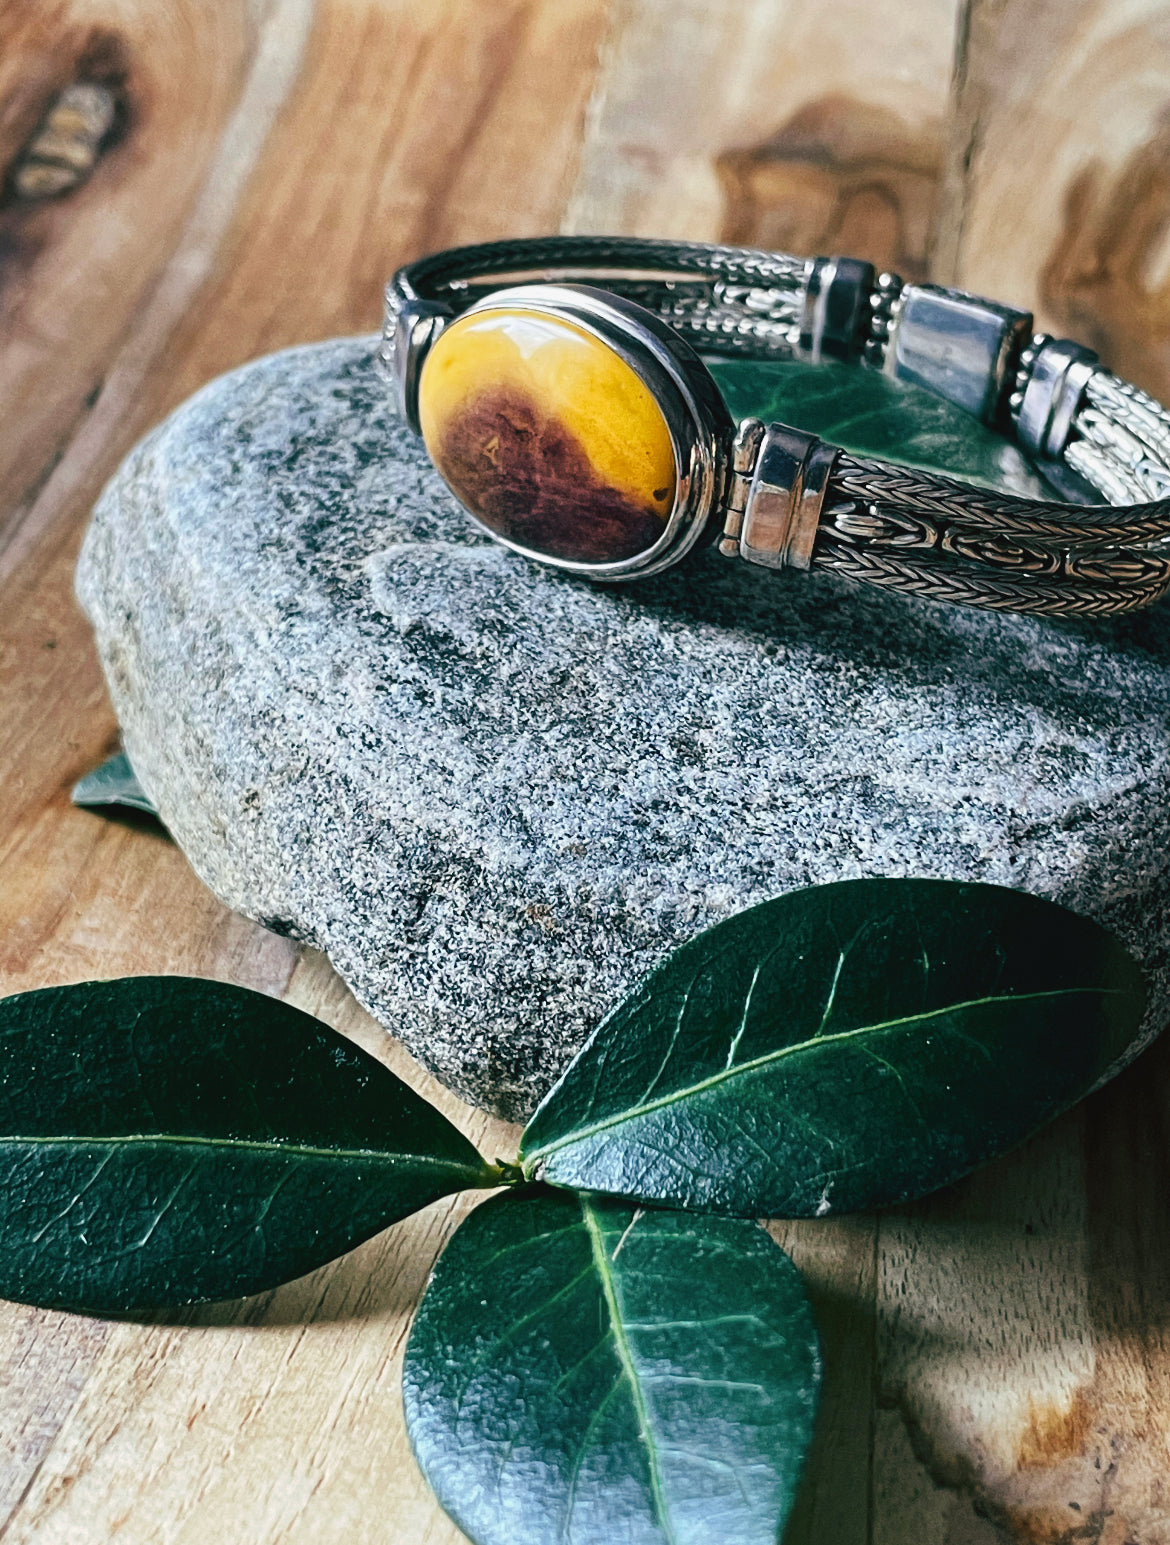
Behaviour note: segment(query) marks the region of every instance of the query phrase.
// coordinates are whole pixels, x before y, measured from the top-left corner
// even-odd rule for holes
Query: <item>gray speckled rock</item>
[[[231,906],[325,950],[361,1001],[428,1066],[464,1095],[512,1117],[528,1110],[604,1011],[677,943],[738,909],[794,887],[867,873],[975,878],[1022,887],[1105,920],[1145,957],[1156,982],[1151,1028],[1161,1028],[1170,980],[1170,882],[1166,854],[1170,688],[1170,610],[1105,623],[1054,623],[946,608],[853,589],[827,578],[774,576],[706,554],[690,568],[628,590],[605,590],[551,576],[474,534],[393,412],[371,366],[371,340],[344,340],[264,359],[209,386],[138,447],[101,498],[78,574],[134,768],[201,876]]]

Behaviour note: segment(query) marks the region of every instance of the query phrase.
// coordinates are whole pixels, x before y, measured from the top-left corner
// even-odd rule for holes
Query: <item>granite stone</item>
[[[103,494],[87,536],[78,576],[134,770],[201,877],[234,909],[324,950],[362,1003],[426,1065],[464,1096],[512,1118],[526,1114],[601,1016],[678,943],[739,909],[798,886],[867,874],[940,876],[1000,882],[1058,900],[1113,927],[1147,963],[1154,992],[1147,1033],[1162,1028],[1170,985],[1170,879],[1166,843],[1170,766],[1170,608],[1090,624],[998,616],[861,590],[829,577],[773,575],[704,551],[684,568],[631,588],[600,588],[545,572],[477,534],[452,500],[374,373],[372,339],[347,339],[276,354],[210,384],[137,447]]]

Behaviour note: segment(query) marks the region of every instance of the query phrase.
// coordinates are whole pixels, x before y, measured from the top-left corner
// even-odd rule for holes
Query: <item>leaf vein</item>
[[[468,1164],[431,1155],[392,1152],[374,1149],[331,1148],[288,1142],[265,1142],[249,1139],[221,1138],[195,1135],[138,1133],[115,1135],[30,1135],[14,1134],[0,1136],[0,1149],[9,1146],[111,1147],[156,1144],[227,1149],[234,1152],[253,1152],[297,1158],[365,1159],[391,1165],[404,1164],[437,1168],[461,1174],[481,1174]]]
[[[647,1455],[651,1491],[667,1545],[676,1545],[663,1491],[655,1442],[651,1430],[641,1381],[635,1364],[633,1351],[624,1327],[610,1260],[607,1253],[601,1228],[595,1212],[587,1199],[581,1196],[580,1202],[585,1223],[589,1233],[595,1264],[609,1312],[615,1347],[623,1375],[629,1382],[633,1406]]]
[[[995,995],[961,1002],[880,1023],[825,1035],[819,1032],[805,1041],[786,1046],[730,1068],[723,1068],[689,1086],[676,1090],[653,1101],[634,1104],[589,1126],[578,1128],[537,1148],[527,1156],[526,1173],[533,1174],[540,1159],[562,1147],[576,1143],[640,1116],[647,1115],[718,1086],[728,1080],[747,1075],[805,1051],[891,1030],[923,1024],[950,1014],[1001,1003],[1014,1005],[1042,1000],[1092,994],[1100,996],[1125,996],[1122,989],[1082,987],[1056,989],[1020,994]]]

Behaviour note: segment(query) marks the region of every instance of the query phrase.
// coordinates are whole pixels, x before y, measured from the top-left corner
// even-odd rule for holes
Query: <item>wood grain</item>
[[[8,194],[0,211],[0,250],[4,251],[3,304],[0,310],[0,421],[19,416],[23,431],[0,442],[0,482],[11,536],[14,514],[30,502],[45,471],[63,450],[74,425],[175,248],[218,153],[226,147],[246,166],[247,156],[231,121],[243,81],[256,64],[261,32],[233,0],[140,8],[136,17],[115,0],[76,0],[45,6],[37,0],[14,0],[3,12],[4,35],[0,37],[0,96],[11,161],[62,85],[75,78],[108,81],[121,101],[126,124],[119,142],[102,157],[89,181],[68,199],[28,202]],[[268,82],[279,73],[265,56],[259,78]],[[282,34],[295,51],[295,27]]]
[[[828,17],[823,0],[728,0],[714,7],[703,0],[617,0],[590,112],[590,130],[567,219],[568,229],[727,240],[799,252],[847,251],[916,277],[924,271],[936,193],[943,165],[956,0],[920,0],[901,5],[835,0]]]
[[[968,0],[964,13],[954,116],[939,228],[936,269],[942,278],[1035,310],[1044,327],[1095,346],[1112,368],[1164,398],[1170,393],[1170,14],[1162,0]]]
[[[171,843],[142,822],[107,820],[69,805],[68,787],[116,743],[116,729],[70,582],[79,534],[93,497],[135,438],[210,376],[268,349],[376,325],[382,280],[399,261],[436,245],[561,228],[760,241],[805,251],[835,246],[1039,305],[1048,321],[1092,337],[1150,385],[1167,384],[1167,18],[1156,0],[969,0],[760,0],[252,0],[10,0],[0,12],[0,162],[9,168],[69,80],[101,77],[121,94],[124,127],[77,190],[56,201],[0,201],[0,990],[138,971],[186,971],[286,995],[359,1040],[424,1091],[490,1152],[510,1153],[516,1134],[439,1091],[357,1007],[323,960],[226,912]],[[1170,1149],[1170,1048],[1157,1047],[1116,1084],[1023,1150],[930,1202],[884,1216],[773,1226],[805,1270],[824,1332],[829,1385],[821,1429],[786,1545],[1003,1545],[1003,1541],[1170,1545],[1170,1230],[1161,1183]],[[440,1203],[317,1274],[266,1296],[143,1327],[0,1306],[0,1540],[25,1542],[450,1545],[460,1537],[432,1502],[408,1452],[397,1391],[402,1342],[431,1260],[469,1203]],[[957,24],[960,69],[949,81]]]

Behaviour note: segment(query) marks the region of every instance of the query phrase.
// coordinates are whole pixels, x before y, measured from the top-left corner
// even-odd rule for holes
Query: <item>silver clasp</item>
[[[1070,340],[1045,338],[1037,343],[1027,382],[1023,390],[1017,422],[1017,438],[1025,449],[1039,456],[1055,459],[1061,456],[1069,439],[1075,415],[1089,381],[1098,365],[1098,354]]]
[[[1032,329],[1032,315],[959,291],[932,285],[907,285],[903,290],[890,327],[884,366],[886,374],[919,385],[989,423],[999,418],[1010,370]]]
[[[856,259],[835,256],[810,259],[806,272],[799,336],[799,351],[802,357],[818,363],[824,359],[853,360],[864,348],[869,320],[869,300],[874,288],[876,273],[873,265]]]
[[[821,441],[815,436],[783,424],[762,425],[758,420],[746,420],[736,438],[729,505],[720,550],[729,557],[737,554],[753,563],[776,569],[787,567],[809,569],[829,478],[841,448]]]

